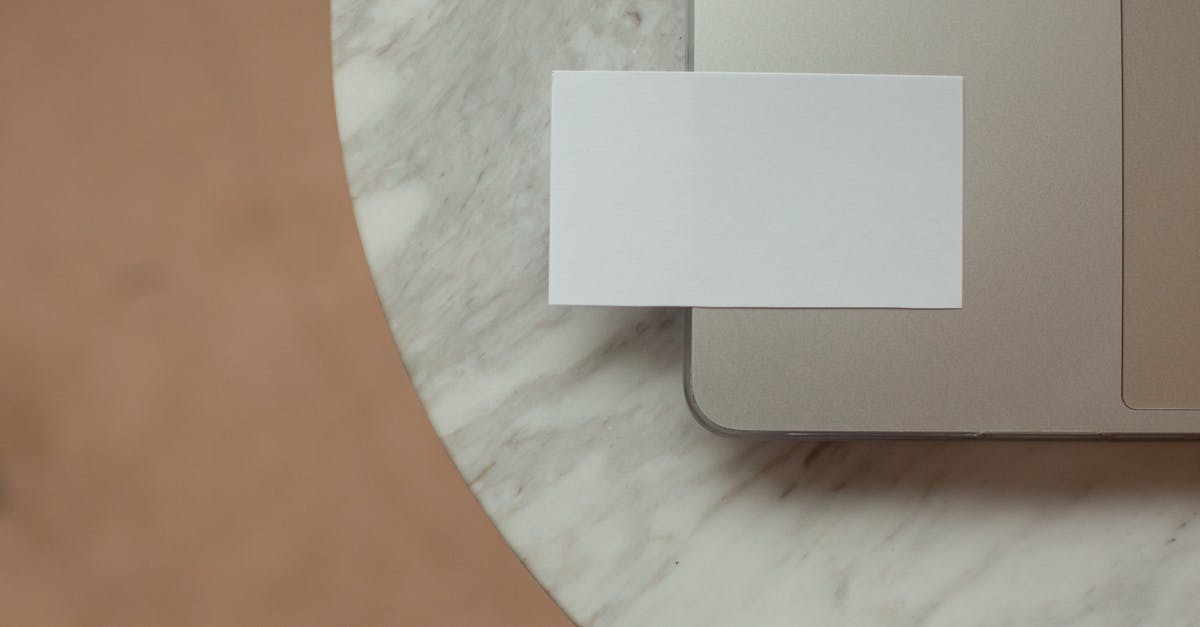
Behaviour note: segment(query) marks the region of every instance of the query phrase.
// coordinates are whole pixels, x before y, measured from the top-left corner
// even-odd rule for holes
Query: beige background
[[[465,487],[425,420],[391,340],[363,260],[344,181],[332,108],[327,0],[245,2],[210,0],[182,3],[7,0],[0,7],[0,280],[7,296],[0,311],[0,623],[15,625],[122,624],[398,624],[547,625],[567,622],[500,539]]]

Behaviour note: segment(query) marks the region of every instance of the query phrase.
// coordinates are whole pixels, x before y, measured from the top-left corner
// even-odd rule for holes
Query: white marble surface
[[[475,0],[333,0],[335,84],[345,159],[365,247],[394,335],[435,427],[486,509],[529,568],[578,623],[589,625],[1182,625],[1200,622],[1200,448],[1192,444],[979,443],[762,443],[722,440],[694,424],[682,396],[683,317],[679,310],[564,308],[546,306],[549,79],[551,69],[679,69],[684,66],[685,0]]]

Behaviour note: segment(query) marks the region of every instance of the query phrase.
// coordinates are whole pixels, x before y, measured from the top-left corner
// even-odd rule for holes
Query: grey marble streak
[[[333,0],[333,40],[338,113],[347,169],[364,245],[393,333],[431,420],[472,489],[521,558],[577,622],[589,625],[864,625],[1195,624],[1200,586],[1200,454],[1194,445],[1009,443],[760,443],[719,439],[693,423],[682,396],[683,320],[679,310],[549,307],[546,302],[550,70],[557,69],[683,69],[686,21],[684,0],[565,1]]]

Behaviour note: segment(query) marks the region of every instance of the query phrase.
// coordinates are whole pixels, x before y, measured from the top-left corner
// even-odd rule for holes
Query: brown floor
[[[421,413],[373,293],[347,199],[332,109],[326,0],[196,0],[191,2],[6,0],[0,4],[0,284],[7,296],[0,310],[0,625],[559,625],[567,621],[509,551],[467,490]]]

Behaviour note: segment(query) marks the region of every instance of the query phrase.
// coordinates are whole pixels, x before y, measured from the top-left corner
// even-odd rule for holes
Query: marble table
[[[821,443],[731,441],[714,436],[693,422],[682,395],[683,310],[550,307],[546,304],[549,81],[551,69],[683,69],[686,49],[686,0],[333,0],[333,45],[338,115],[345,160],[363,243],[392,331],[430,418],[469,485],[522,560],[575,621],[587,625],[898,625],[1197,624],[1200,613],[1200,450],[1195,444],[871,442]]]

